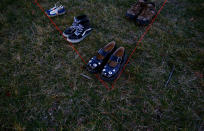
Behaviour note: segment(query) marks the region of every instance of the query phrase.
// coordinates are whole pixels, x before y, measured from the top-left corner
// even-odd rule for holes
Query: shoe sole
[[[117,73],[117,74],[110,78],[105,77],[100,74],[100,78],[105,81],[107,82],[111,82],[118,78],[119,75],[125,64],[127,60],[127,56],[125,53],[124,59],[121,65],[120,69]]]
[[[68,42],[73,43],[78,43],[85,39],[91,32],[89,32],[89,33],[85,35],[81,38],[76,40],[71,39],[70,40],[68,36],[67,40]]]
[[[60,13],[56,15],[50,15],[46,14],[50,17],[53,17],[62,15],[66,13],[67,12],[62,12],[64,13]]]
[[[71,35],[66,35],[63,31],[63,36],[67,38]]]

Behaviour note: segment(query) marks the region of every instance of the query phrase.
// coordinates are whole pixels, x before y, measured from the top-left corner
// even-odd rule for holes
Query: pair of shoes
[[[57,2],[54,7],[46,11],[47,15],[50,17],[52,17],[65,14],[66,12],[66,11],[63,5],[62,5],[58,2]]]
[[[92,73],[97,73],[101,72],[100,75],[101,79],[105,80],[106,81],[112,81],[116,79],[117,79],[118,76],[124,65],[127,60],[127,56],[125,52],[125,48],[123,47],[118,47],[120,48],[116,49],[116,43],[113,41],[111,42],[102,48],[98,51],[97,55],[92,58],[89,61],[87,65],[87,70]]]
[[[144,25],[142,26],[150,24],[151,21],[156,14],[155,4],[151,2],[147,2],[146,0],[138,0],[138,2],[136,3],[127,11],[126,16],[128,19],[133,20],[138,24],[140,25]]]
[[[92,29],[90,25],[90,23],[88,17],[86,15],[82,15],[80,16],[74,17],[74,21],[70,27],[66,28],[67,29],[63,32],[63,36],[68,38],[67,39],[67,40],[72,43],[77,43],[81,41],[87,36],[91,33]]]

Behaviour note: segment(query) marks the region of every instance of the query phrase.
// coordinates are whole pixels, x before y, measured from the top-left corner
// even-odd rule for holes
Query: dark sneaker
[[[136,22],[140,25],[145,26],[143,25],[148,25],[152,20],[153,18],[156,14],[155,4],[153,3],[147,3],[144,8],[140,15],[137,17]]]
[[[100,72],[103,68],[104,66],[107,62],[112,54],[115,50],[116,49],[116,45],[114,41],[111,42],[104,47],[99,50],[97,55],[91,58],[88,63],[87,66],[87,70],[92,73],[96,73]]]
[[[118,76],[127,60],[127,56],[126,56],[124,47],[121,47],[117,49],[110,58],[106,65],[104,67],[102,71],[100,76],[102,80],[103,79],[105,81],[112,81],[116,79],[117,79]]]
[[[78,25],[81,24],[83,24],[89,22],[89,21],[86,15],[82,15],[80,16],[74,17],[74,21],[70,27],[66,28],[67,29],[63,32],[63,36],[65,37],[68,37],[73,34],[76,30]]]
[[[71,42],[72,43],[77,43],[81,41],[87,36],[91,33],[92,29],[90,26],[90,23],[89,22],[85,23],[83,25],[81,24],[80,23],[77,27],[76,25],[76,29],[74,33],[68,37],[67,36],[67,41]]]
[[[135,20],[139,14],[140,14],[146,2],[146,0],[138,0],[138,2],[132,5],[130,9],[127,11],[126,16],[129,20],[130,19]]]

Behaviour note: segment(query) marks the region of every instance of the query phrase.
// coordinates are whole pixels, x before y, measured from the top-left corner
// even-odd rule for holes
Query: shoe
[[[52,17],[65,14],[66,10],[65,10],[64,6],[60,5],[59,1],[58,3],[56,3],[54,7],[46,11],[47,15],[50,17]]]
[[[68,37],[67,36],[67,41],[71,42],[72,43],[79,43],[81,41],[87,36],[91,33],[92,29],[90,26],[90,23],[89,22],[85,23],[83,25],[81,24],[80,23],[77,27],[76,25],[76,29],[74,33]]]
[[[65,37],[68,37],[73,34],[76,30],[78,25],[81,24],[83,25],[85,23],[89,22],[89,21],[86,15],[82,15],[80,16],[74,17],[74,21],[70,27],[66,28],[67,29],[63,32],[63,36]]]
[[[151,21],[156,14],[155,4],[153,3],[147,3],[144,8],[140,15],[136,18],[136,23],[143,26],[150,24]]]
[[[124,65],[127,60],[127,54],[126,56],[124,47],[121,47],[117,49],[111,56],[108,62],[107,63],[104,67],[100,75],[100,76],[102,80],[107,81],[109,82],[114,80],[117,79],[118,75],[119,77],[119,74],[121,71]]]
[[[111,55],[115,50],[116,49],[116,45],[114,41],[111,42],[104,47],[99,50],[97,55],[92,58],[89,61],[87,65],[87,70],[92,73],[96,73],[100,72],[103,68],[105,64],[106,64],[109,59]]]
[[[146,0],[138,0],[138,2],[132,5],[130,9],[127,11],[126,16],[128,19],[135,20],[137,17],[141,12],[146,2]]]

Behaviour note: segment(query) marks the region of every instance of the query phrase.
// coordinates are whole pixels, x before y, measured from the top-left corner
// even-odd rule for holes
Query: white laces
[[[58,8],[63,8],[63,7],[59,1],[58,1],[53,8],[49,9],[52,10],[54,10]]]
[[[76,31],[74,32],[76,36],[77,34],[77,36],[80,35],[83,31],[84,27],[80,24],[77,26],[76,27]]]
[[[74,17],[74,21],[70,27],[74,29],[78,29],[77,28],[79,21],[75,18]]]

